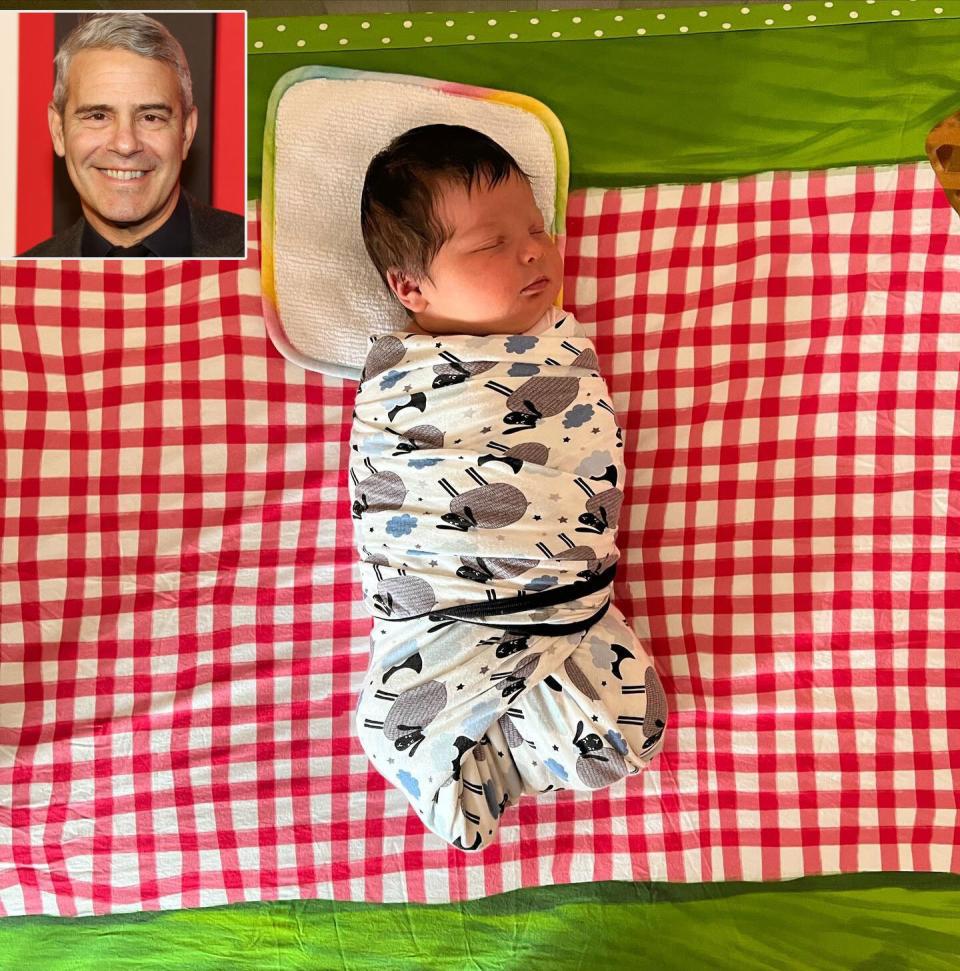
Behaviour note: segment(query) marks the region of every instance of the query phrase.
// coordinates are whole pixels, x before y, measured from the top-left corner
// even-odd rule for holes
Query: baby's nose
[[[544,255],[544,245],[537,239],[532,237],[528,239],[524,252],[524,257],[527,262],[533,262],[539,260]]]

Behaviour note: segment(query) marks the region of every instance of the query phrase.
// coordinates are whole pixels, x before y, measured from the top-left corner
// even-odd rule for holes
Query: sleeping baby
[[[639,772],[662,747],[667,716],[666,697],[650,658],[610,597],[619,552],[614,542],[625,494],[621,435],[593,346],[571,314],[553,306],[562,282],[562,258],[545,228],[527,177],[509,153],[485,135],[462,126],[430,125],[407,131],[371,160],[360,203],[363,238],[373,263],[410,318],[406,329],[372,339],[356,400],[350,452],[350,494],[366,605],[374,615],[370,662],[358,703],[356,731],[377,771],[405,793],[425,826],[462,851],[479,851],[494,839],[503,814],[522,797],[564,789],[597,790]]]

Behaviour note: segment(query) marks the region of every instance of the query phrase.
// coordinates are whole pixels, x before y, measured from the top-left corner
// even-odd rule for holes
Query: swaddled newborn
[[[350,491],[366,603],[374,616],[370,664],[359,701],[356,730],[376,769],[405,792],[425,825],[461,850],[479,850],[494,838],[502,812],[521,797],[563,788],[596,789],[638,772],[662,747],[667,714],[665,697],[651,660],[609,598],[618,556],[615,535],[623,501],[622,440],[594,349],[573,316],[553,306],[563,276],[560,256],[546,230],[526,177],[509,154],[484,135],[458,126],[427,126],[402,135],[372,161],[366,177],[361,217],[368,253],[411,318],[409,329],[374,339],[362,374],[351,439]]]

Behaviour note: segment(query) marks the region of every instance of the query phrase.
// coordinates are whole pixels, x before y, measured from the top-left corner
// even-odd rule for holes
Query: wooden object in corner
[[[926,141],[926,152],[942,187],[953,209],[960,215],[960,111],[938,124],[929,134]]]

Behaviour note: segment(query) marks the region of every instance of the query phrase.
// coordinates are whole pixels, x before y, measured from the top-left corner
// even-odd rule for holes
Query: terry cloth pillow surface
[[[264,310],[271,339],[284,356],[305,368],[357,380],[372,336],[403,328],[408,321],[404,311],[387,290],[366,253],[360,230],[359,211],[364,175],[371,158],[401,132],[425,124],[463,124],[484,132],[504,146],[532,178],[533,190],[547,224],[561,247],[569,169],[566,140],[558,120],[544,104],[522,95],[416,77],[310,66],[286,73],[276,84],[269,100],[264,141],[264,181],[262,197]]]

